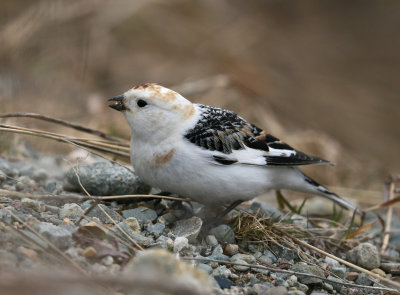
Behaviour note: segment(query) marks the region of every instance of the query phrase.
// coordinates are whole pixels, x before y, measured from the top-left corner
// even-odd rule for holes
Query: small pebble
[[[217,240],[222,241],[220,242],[226,243],[235,244],[235,235],[232,229],[232,228],[227,225],[223,224],[220,225],[210,230],[210,234],[215,236]]]
[[[218,242],[215,236],[213,235],[207,235],[206,239],[206,243],[211,246],[215,246],[219,243]]]
[[[399,275],[400,273],[400,263],[392,262],[388,262],[390,263],[381,263],[381,267],[385,272],[390,273],[395,275]]]
[[[380,267],[380,254],[376,246],[370,243],[363,243],[358,246],[348,251],[346,256],[349,261],[361,267],[365,268],[369,270]]]
[[[142,206],[139,207],[134,209],[122,210],[122,214],[124,218],[135,217],[140,223],[144,224],[150,221],[152,222],[156,220],[157,218],[157,212],[152,209]]]
[[[177,237],[174,242],[173,248],[173,252],[176,253],[181,251],[185,248],[188,247],[189,243],[187,238],[185,237]]]
[[[102,264],[106,266],[111,266],[114,262],[114,260],[112,256],[105,256],[102,260]]]
[[[94,247],[90,246],[86,248],[82,251],[82,256],[86,257],[87,258],[95,256],[97,253],[96,249]]]
[[[381,269],[377,268],[376,269],[372,269],[371,272],[375,273],[384,278],[386,277],[386,273]]]
[[[64,205],[59,212],[59,217],[62,218],[66,218],[66,217],[70,219],[79,219],[84,213],[84,211],[78,204],[74,203],[68,203]]]
[[[22,247],[24,246],[20,246],[17,248],[17,252],[26,257],[32,260],[35,260],[35,262],[38,258],[38,253],[34,250],[28,248]]]
[[[141,228],[141,227],[138,221],[135,217],[129,217],[125,219],[124,222],[133,233],[137,233],[140,232]]]
[[[353,281],[357,279],[359,275],[359,273],[357,272],[347,272],[346,275],[346,279],[350,281]]]
[[[232,256],[238,253],[239,251],[239,246],[236,244],[227,244],[224,249],[224,254],[229,255],[227,256]]]

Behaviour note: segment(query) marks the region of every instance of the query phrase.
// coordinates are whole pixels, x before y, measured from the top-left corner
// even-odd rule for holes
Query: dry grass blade
[[[112,154],[130,159],[129,148],[122,147],[118,145],[114,145],[110,146],[108,143],[106,148],[103,143],[93,142],[87,142],[87,140],[81,140],[77,138],[69,136],[32,129],[15,126],[0,124],[0,131],[16,133],[34,136],[51,139],[61,142],[67,143],[81,147],[88,148],[103,152]]]
[[[352,239],[363,232],[369,228],[377,222],[377,220],[375,220],[371,222],[362,226],[358,229],[353,232],[349,233],[347,237],[347,239]]]
[[[390,204],[387,211],[385,227],[384,231],[385,233],[383,237],[381,249],[381,254],[385,253],[389,243],[391,226],[392,219],[393,213],[393,206],[394,205]],[[385,200],[390,201],[394,199],[395,181],[396,177],[389,177],[388,181],[385,184]]]
[[[155,199],[153,198],[181,201],[190,201],[190,199],[176,197],[157,195],[127,195],[105,196],[91,196],[69,195],[38,195],[27,193],[12,191],[8,190],[0,189],[0,195],[4,195],[11,198],[28,198],[41,200],[52,199],[56,199],[67,202],[73,200],[77,200],[82,201],[90,199],[91,200],[106,200],[104,201],[111,200],[124,199],[135,198],[148,198]]]
[[[83,132],[95,135],[105,139],[109,139],[110,140],[119,142],[126,143],[127,141],[121,138],[109,135],[101,131],[85,127],[81,125],[67,121],[62,120],[43,115],[35,113],[8,113],[6,114],[0,114],[0,118],[32,118],[58,124],[67,127]]]
[[[393,205],[394,204],[400,202],[400,196],[398,196],[386,201],[381,203],[377,205],[371,207],[365,210],[365,212],[370,212],[375,211],[386,208]]]

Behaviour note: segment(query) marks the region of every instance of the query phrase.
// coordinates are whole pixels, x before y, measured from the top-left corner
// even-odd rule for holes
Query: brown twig
[[[385,253],[389,243],[391,226],[392,217],[393,213],[393,206],[389,205],[387,212],[385,226],[384,231],[385,233],[382,240],[381,253],[381,255]],[[385,191],[384,198],[385,196],[385,201],[390,201],[394,198],[395,182],[394,177],[391,176],[385,183]]]
[[[56,134],[39,130],[32,129],[15,126],[6,125],[4,124],[0,124],[0,131],[17,133],[22,134],[34,136],[38,136],[44,138],[52,139],[61,142],[77,145],[81,147],[85,147],[104,152],[113,154],[124,157],[128,159],[130,158],[129,152],[124,152],[120,150],[119,146],[115,148],[108,148],[97,144],[91,143],[84,141],[80,141],[79,138],[70,137],[70,136]]]
[[[0,114],[0,118],[19,118],[23,117],[28,118],[32,118],[41,120],[57,124],[77,130],[83,132],[90,134],[95,135],[102,138],[107,139],[114,141],[121,142],[126,142],[126,140],[122,139],[121,138],[109,135],[101,131],[82,126],[78,124],[63,120],[54,118],[47,116],[35,113],[8,113],[6,114]]]
[[[190,201],[190,199],[181,198],[177,197],[166,196],[156,195],[127,195],[105,196],[92,196],[70,195],[36,195],[28,193],[19,192],[0,189],[0,194],[5,195],[11,198],[21,198],[25,197],[28,198],[41,200],[52,199],[58,199],[62,201],[77,200],[99,200],[106,201],[112,199],[119,199],[140,198],[153,198],[173,200],[182,201]]]

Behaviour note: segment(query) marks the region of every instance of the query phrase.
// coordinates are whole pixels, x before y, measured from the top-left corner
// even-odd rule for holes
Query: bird
[[[109,107],[122,112],[131,128],[130,157],[136,173],[146,184],[164,191],[186,197],[210,207],[229,205],[231,209],[242,202],[247,201],[272,189],[277,190],[285,189],[318,195],[326,198],[349,210],[358,210],[355,206],[304,174],[300,169],[301,166],[331,164],[331,162],[318,157],[309,155],[294,148],[260,128],[248,122],[233,111],[191,102],[180,94],[172,90],[154,83],[147,83],[135,86],[122,94],[109,99]]]

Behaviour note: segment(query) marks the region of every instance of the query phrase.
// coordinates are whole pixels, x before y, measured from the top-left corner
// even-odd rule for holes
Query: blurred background
[[[400,82],[400,1],[275,1],[203,0],[199,1],[167,0],[89,0],[37,1],[0,1],[0,113],[15,112],[35,112],[70,121],[128,138],[129,129],[122,116],[107,107],[106,99],[122,93],[136,84],[155,82],[176,90],[192,101],[230,109],[298,149],[336,162],[336,167],[306,167],[307,172],[323,183],[336,187],[342,194],[360,199],[371,198],[382,199],[381,185],[390,173],[398,173],[400,169],[399,153],[400,147]],[[72,150],[69,146],[44,140],[0,134],[0,150],[10,149],[16,143],[27,140],[38,150],[51,153],[66,153]],[[71,134],[70,130],[28,119],[6,120],[30,127]]]

